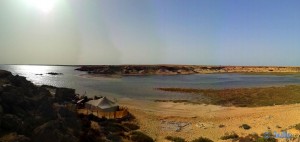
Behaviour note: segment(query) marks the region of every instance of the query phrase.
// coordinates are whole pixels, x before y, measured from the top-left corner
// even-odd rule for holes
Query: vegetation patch
[[[133,123],[123,123],[122,125],[127,128],[131,130],[136,130],[140,128],[139,126]]]
[[[300,123],[295,125],[295,129],[300,130]]]
[[[239,127],[244,129],[247,130],[252,129],[250,128],[252,127],[247,124],[243,124]]]
[[[261,137],[257,139],[257,142],[275,142],[278,141],[274,138],[265,138]]]
[[[179,137],[168,136],[164,138],[166,139],[173,142],[185,142],[185,139],[184,139],[180,137]]]
[[[226,106],[250,107],[267,106],[300,103],[300,85],[287,85],[289,86],[273,87],[269,87],[247,88],[241,88],[219,89],[204,89],[182,88],[155,88],[158,90],[172,92],[185,93],[189,93],[197,95],[201,95],[208,99],[197,100],[197,102],[194,101],[184,100],[184,102],[203,104],[210,104]]]
[[[246,136],[242,137],[239,137],[237,141],[244,142],[276,142],[276,139],[273,137],[271,132],[268,133],[268,138],[266,138],[266,134],[265,133],[261,135],[263,136],[261,137],[256,134],[250,134]]]
[[[234,139],[236,139],[240,137],[235,133],[233,132],[229,134],[228,133],[224,133],[226,134],[219,139],[223,140]]]
[[[132,132],[131,133],[131,140],[134,142],[154,142],[154,140],[150,137],[147,135],[139,131],[134,131]]]
[[[191,141],[192,142],[213,142],[213,141],[207,138],[203,137],[200,137],[196,139]]]

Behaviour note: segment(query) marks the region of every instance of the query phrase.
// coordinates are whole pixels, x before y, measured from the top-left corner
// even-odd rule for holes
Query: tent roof
[[[91,100],[87,102],[87,104],[98,107],[102,109],[105,109],[118,106],[118,105],[113,102],[109,100],[105,97],[95,100]]]

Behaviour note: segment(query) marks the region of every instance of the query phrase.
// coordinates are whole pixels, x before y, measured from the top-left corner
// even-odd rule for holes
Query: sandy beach
[[[300,104],[284,105],[247,108],[249,107],[225,107],[214,105],[202,105],[166,102],[158,102],[144,101],[127,99],[123,99],[118,102],[123,106],[128,107],[131,113],[136,117],[138,122],[141,127],[141,130],[148,134],[158,141],[166,141],[165,136],[178,136],[184,138],[189,141],[201,136],[209,138],[215,141],[224,141],[219,138],[226,133],[235,132],[241,137],[256,133],[256,134],[260,135],[268,130],[280,132],[282,130],[287,129],[287,132],[295,135],[300,134],[298,130],[288,128],[300,122]],[[239,127],[243,124],[247,124],[252,127],[248,130]],[[225,125],[221,129],[219,125]]]

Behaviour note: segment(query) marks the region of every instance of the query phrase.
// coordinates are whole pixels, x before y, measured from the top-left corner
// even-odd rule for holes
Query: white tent
[[[105,97],[95,100],[91,100],[87,102],[86,101],[85,107],[86,105],[86,108],[93,110],[100,110],[106,112],[113,112],[118,110],[119,108],[119,106],[113,102],[109,100]]]

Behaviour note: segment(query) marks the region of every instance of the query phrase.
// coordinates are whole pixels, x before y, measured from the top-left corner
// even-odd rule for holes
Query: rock
[[[63,88],[57,88],[56,91],[55,95],[55,99],[59,102],[70,102],[74,99],[76,95],[75,93],[75,89]]]
[[[6,71],[4,70],[0,70],[0,78],[4,78],[5,77],[13,75],[11,73],[11,72]]]
[[[63,75],[63,73],[50,72],[46,74],[53,75]]]
[[[169,121],[170,122],[163,120],[161,122],[162,129],[169,131],[173,131],[180,132],[182,129],[191,124],[190,122],[183,122]]]
[[[33,88],[35,87],[33,83],[27,80],[25,77],[16,75],[17,76],[9,76],[8,79],[10,82],[10,83],[12,86],[21,87],[24,89],[28,89]]]
[[[4,112],[2,106],[0,104],[0,125],[1,127],[2,120],[1,119]],[[1,132],[1,128],[0,130]]]
[[[20,128],[22,124],[22,120],[18,117],[16,115],[10,114],[5,114],[1,119],[1,127],[3,130],[10,131],[16,131]]]
[[[39,106],[37,107],[37,111],[36,113],[41,116],[47,119],[54,119],[56,117],[55,112],[52,106],[53,106],[52,103],[52,101],[48,98],[44,97],[46,98],[44,98],[39,102],[41,102]]]
[[[15,77],[8,72],[0,71],[0,91],[0,132],[1,134],[0,141],[10,142],[44,141],[48,142],[53,141],[64,142],[62,141],[70,142],[68,141],[74,142],[79,140],[74,135],[79,136],[81,128],[79,120],[75,112],[70,111],[63,107],[58,109],[53,106],[56,99],[62,102],[71,101],[75,96],[75,89],[50,87],[55,93],[55,95],[51,95],[48,89],[49,87],[40,87],[36,86],[25,78],[17,75]]]
[[[27,137],[23,135],[19,135],[16,133],[9,133],[9,134],[2,136],[0,139],[1,142],[30,142],[30,138]]]
[[[0,104],[0,117],[2,113],[3,115],[4,110],[3,112],[3,108]]]
[[[52,120],[38,127],[34,130],[34,132],[33,142],[42,142],[40,141],[47,142],[77,142],[80,140],[74,136],[72,130],[65,126],[63,121],[56,120]]]
[[[62,108],[59,109],[58,112],[61,117],[66,118],[72,117],[76,117],[76,114],[73,112],[67,109],[62,107]]]
[[[203,123],[205,122],[200,122],[194,125],[196,126],[196,127],[204,129],[213,128],[215,127],[215,124],[211,122]]]
[[[10,105],[14,105],[23,100],[24,96],[23,97],[22,92],[18,92],[15,90],[10,90],[6,92],[4,92],[2,93],[1,98],[3,103]]]
[[[73,129],[77,131],[78,130],[80,130],[80,123],[81,123],[79,119],[77,118],[77,114],[74,112],[62,107],[62,109],[61,107],[58,111],[59,116],[64,120],[64,124],[65,126]]]

